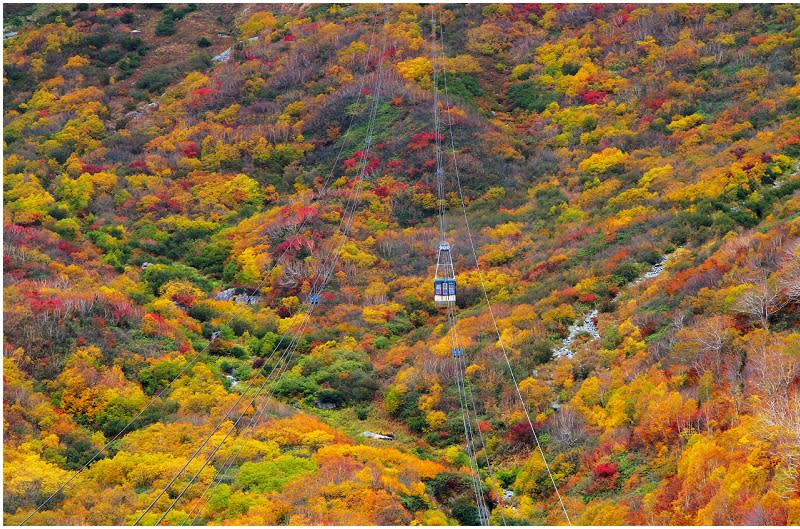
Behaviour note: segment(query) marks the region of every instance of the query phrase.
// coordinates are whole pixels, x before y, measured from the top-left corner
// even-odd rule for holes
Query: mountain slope
[[[250,411],[240,426],[165,519],[174,525],[197,514],[199,522],[235,524],[340,524],[477,523],[445,317],[431,302],[437,241],[430,6],[95,5],[3,7],[16,35],[5,40],[4,217],[4,504],[7,523],[19,523],[111,439],[123,432],[93,464],[30,520],[38,524],[133,523],[237,402],[250,380],[259,386],[287,348],[280,338],[300,326],[306,299],[330,253],[343,246],[334,274],[280,381],[270,382],[263,417]],[[448,223],[459,286],[459,323],[480,418],[482,479],[495,523],[562,524],[565,520],[517,398],[481,288],[486,287],[500,334],[569,515],[581,524],[782,524],[799,522],[800,278],[800,98],[797,6],[498,5],[442,6],[444,123],[452,121],[459,175],[482,275],[476,270],[449,152],[445,159]],[[380,62],[384,72],[365,182],[357,184]],[[203,463],[198,457],[143,521],[154,524]],[[347,241],[337,235],[357,186],[362,185]],[[234,452],[234,462],[214,488],[215,471]],[[214,435],[204,457],[234,423],[232,418]],[[363,431],[394,435],[393,441],[364,438]]]

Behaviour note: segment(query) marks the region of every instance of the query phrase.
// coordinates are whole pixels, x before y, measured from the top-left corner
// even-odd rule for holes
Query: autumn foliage
[[[464,393],[474,397],[477,479],[487,495],[491,524],[564,524],[554,481],[574,523],[593,525],[783,525],[800,523],[800,218],[800,101],[797,5],[560,4],[398,5],[389,10],[370,4],[173,5],[23,4],[4,6],[4,523],[17,525],[53,494],[31,525],[126,525],[134,521],[210,434],[213,441],[142,521],[152,525],[195,473],[200,472],[164,522],[240,525],[473,525],[478,522],[447,319],[431,300],[442,204],[458,282],[457,323],[464,356]],[[444,26],[441,57],[431,47],[431,9]],[[322,275],[328,283],[306,324],[307,303]],[[443,146],[443,202],[438,197],[435,145]],[[114,437],[118,437],[65,489],[58,488]],[[434,66],[442,125],[433,125]],[[239,396],[266,381],[253,407]],[[229,428],[232,433],[201,472],[200,466]],[[365,142],[374,108],[374,136]]]

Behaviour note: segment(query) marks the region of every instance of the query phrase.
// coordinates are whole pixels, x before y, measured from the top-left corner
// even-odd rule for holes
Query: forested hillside
[[[478,524],[472,477],[474,458],[493,524],[566,524],[565,510],[574,524],[800,524],[800,7],[793,5],[396,5],[4,4],[3,265],[4,523],[58,525],[163,524]],[[439,241],[435,146],[442,144],[447,227],[458,284],[457,327],[463,343],[464,387],[457,378],[446,316],[433,302],[433,279]],[[465,390],[475,399],[471,424],[462,411]],[[475,432],[475,453],[464,443],[467,425]],[[434,87],[443,126],[434,126]],[[443,37],[433,44],[432,14]],[[324,291],[314,290],[331,265]]]

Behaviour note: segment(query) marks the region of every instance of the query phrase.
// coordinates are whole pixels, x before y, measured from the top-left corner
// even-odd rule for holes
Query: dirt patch
[[[176,21],[176,31],[173,35],[157,36],[154,30],[163,16],[162,11],[149,9],[137,6],[134,12],[134,21],[126,27],[127,32],[142,39],[149,48],[148,53],[142,58],[140,66],[128,78],[118,81],[116,87],[120,95],[127,95],[134,89],[138,80],[149,71],[162,67],[187,62],[194,54],[204,52],[212,56],[222,52],[236,42],[235,27],[238,20],[243,17],[243,13],[253,10],[253,6],[246,4],[223,4],[217,5],[201,4],[196,11],[188,14],[181,20]],[[208,47],[200,48],[197,44],[197,40],[204,36],[212,44]],[[120,104],[118,108],[112,109],[118,117],[123,110]]]

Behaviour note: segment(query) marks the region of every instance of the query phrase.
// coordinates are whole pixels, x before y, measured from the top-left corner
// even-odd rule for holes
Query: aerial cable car
[[[456,302],[456,282],[450,246],[446,241],[440,241],[434,281],[434,302],[437,307],[447,307]]]
[[[308,296],[308,302],[312,305],[317,305],[319,304],[321,300],[321,296],[318,294],[313,294],[313,293]]]

